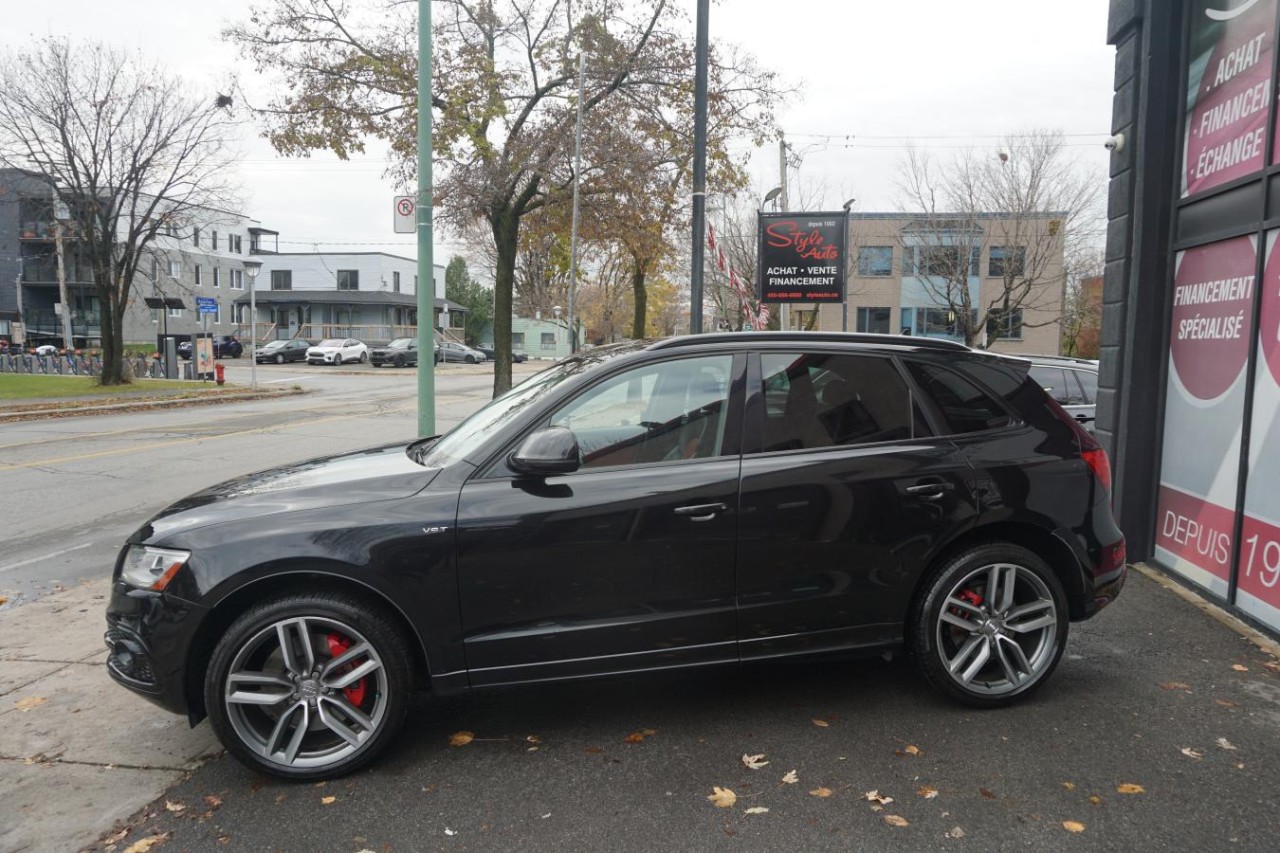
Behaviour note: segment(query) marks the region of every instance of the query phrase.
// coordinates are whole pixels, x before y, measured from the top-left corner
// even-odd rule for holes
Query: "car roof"
[[[657,350],[716,344],[740,345],[790,343],[805,345],[821,343],[850,344],[891,348],[897,350],[932,350],[950,352],[975,352],[971,348],[951,340],[927,337],[861,333],[814,332],[731,332],[683,336],[665,339],[649,343],[647,350]]]

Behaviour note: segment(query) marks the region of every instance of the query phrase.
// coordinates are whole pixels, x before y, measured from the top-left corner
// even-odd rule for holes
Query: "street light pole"
[[[575,354],[577,341],[573,329],[575,294],[577,277],[578,255],[579,201],[581,167],[581,147],[583,108],[583,103],[585,92],[585,54],[579,53],[579,86],[574,154],[574,176],[571,225],[571,265],[568,295],[568,317],[570,332],[570,355]]]
[[[418,435],[424,438],[435,434],[435,357],[424,364],[426,352],[434,352],[434,300],[435,294],[433,248],[433,147],[432,130],[433,112],[431,92],[432,72],[432,29],[431,0],[418,0],[417,135],[417,192],[416,197],[418,282],[415,295],[417,307],[417,336],[419,356],[417,370],[418,414]]]
[[[263,264],[261,260],[251,259],[243,262],[245,272],[249,279],[251,322],[251,390],[257,392],[256,359],[256,279]]]
[[[707,117],[709,0],[698,0],[697,11],[695,57],[694,144],[692,216],[691,274],[690,285],[690,334],[702,334],[704,287],[704,243],[706,238],[705,213],[707,127]]]
[[[848,332],[848,295],[852,269],[851,265],[852,259],[851,222],[851,207],[856,202],[856,198],[850,198],[843,205],[845,216],[844,230],[845,256],[844,283],[842,305],[842,332]]]

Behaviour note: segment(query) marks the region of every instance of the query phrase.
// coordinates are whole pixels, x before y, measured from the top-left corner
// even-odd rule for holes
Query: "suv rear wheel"
[[[1025,548],[1010,544],[991,544],[970,549],[948,559],[933,572],[913,609],[909,635],[910,647],[926,679],[940,691],[966,704],[978,707],[1001,707],[1031,693],[1046,681],[1060,660],[1068,633],[1067,601],[1060,580],[1043,560]]]
[[[396,735],[405,718],[411,684],[409,647],[389,616],[357,598],[335,593],[305,593],[281,596],[259,604],[236,619],[215,648],[204,684],[205,700],[213,730],[227,750],[246,765],[273,776],[297,780],[328,778],[349,773],[371,762]]]

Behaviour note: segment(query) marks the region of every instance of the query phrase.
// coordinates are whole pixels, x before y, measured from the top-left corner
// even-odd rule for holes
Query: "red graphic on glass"
[[[1216,399],[1229,389],[1245,367],[1252,328],[1252,302],[1256,276],[1256,255],[1253,243],[1247,236],[1186,250],[1183,254],[1174,282],[1171,351],[1173,367],[1183,386],[1195,397],[1202,400]]]
[[[1163,485],[1159,493],[1156,545],[1188,561],[1224,581],[1228,581],[1235,521],[1235,512]]]
[[[1264,275],[1261,309],[1259,320],[1260,347],[1268,367],[1277,384],[1280,385],[1280,252],[1277,248],[1279,241],[1271,247]]]
[[[1243,539],[1237,578],[1238,588],[1276,608],[1280,608],[1280,528],[1245,514],[1242,531]]]
[[[1192,22],[1193,32],[1209,27],[1217,27],[1216,38],[1201,67],[1198,57],[1192,56],[1191,68],[1201,70],[1198,81],[1193,72],[1187,85],[1197,87],[1190,95],[1192,105],[1188,113],[1184,167],[1184,196],[1203,191],[1259,170],[1264,166],[1266,125],[1271,96],[1271,52],[1273,48],[1276,0],[1265,0],[1235,17],[1216,23],[1211,18]]]

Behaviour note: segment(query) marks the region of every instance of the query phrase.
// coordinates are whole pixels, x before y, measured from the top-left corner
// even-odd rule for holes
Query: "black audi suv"
[[[366,765],[396,737],[414,690],[445,694],[505,685],[781,658],[907,650],[930,684],[963,704],[1003,706],[1043,686],[1062,656],[1070,621],[1086,619],[1116,597],[1126,577],[1124,539],[1110,512],[1110,466],[1103,448],[1028,375],[1028,363],[927,339],[863,335],[760,333],[707,335],[598,347],[565,359],[500,396],[443,436],[299,463],[225,482],[175,503],[142,526],[119,553],[107,615],[108,672],[120,683],[196,723],[207,715],[226,749],[255,770],[297,780],[334,776]]]

